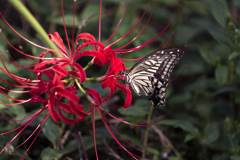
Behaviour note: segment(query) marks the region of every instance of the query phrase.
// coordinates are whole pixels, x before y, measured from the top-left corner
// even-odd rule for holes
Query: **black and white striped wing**
[[[135,64],[132,68],[128,74],[129,78],[131,79],[130,82],[135,92],[139,95],[141,95],[141,90],[142,88],[147,97],[154,105],[155,106],[160,105],[164,105],[165,103],[165,99],[164,95],[166,91],[165,87],[168,85],[169,78],[170,74],[179,60],[182,56],[184,52],[184,51],[178,48],[165,48],[167,49],[162,49],[152,53],[146,56]]]

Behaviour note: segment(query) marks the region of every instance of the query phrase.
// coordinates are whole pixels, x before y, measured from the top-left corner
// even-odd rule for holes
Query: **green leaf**
[[[53,150],[52,148],[48,147],[44,149],[41,154],[41,158],[44,160],[51,160],[60,158],[63,156],[63,152],[62,154],[61,152],[57,150]]]
[[[236,71],[236,74],[240,75],[240,61],[238,61],[236,65],[236,69],[235,67]]]
[[[218,84],[221,85],[225,84],[227,81],[228,74],[228,70],[226,66],[222,66],[217,68],[216,67],[215,73],[215,77]]]
[[[67,27],[72,27],[73,25],[73,19],[74,21],[73,16],[74,15],[70,14],[68,15],[64,15],[65,21],[66,28]],[[53,22],[59,25],[63,25],[62,26],[64,25],[63,20],[63,19],[62,15],[58,17],[51,20],[51,22]],[[77,27],[82,23],[75,17],[75,25],[73,26]]]
[[[219,126],[217,122],[216,123],[212,123],[207,125],[205,128],[203,133],[203,137],[202,142],[207,145],[208,145],[214,142],[218,139],[219,135]]]
[[[231,60],[235,58],[239,55],[239,53],[235,51],[236,52],[231,53],[229,57],[228,56],[228,60]]]
[[[52,122],[48,120],[44,126],[42,130],[43,134],[47,137],[48,140],[52,142],[53,145],[55,145],[58,134],[56,127],[54,126]]]
[[[240,160],[240,156],[239,155],[235,155],[230,157],[231,159],[232,160]]]
[[[175,127],[179,127],[183,129],[185,131],[189,132],[194,135],[197,134],[197,131],[193,125],[193,124],[187,121],[183,120],[167,120],[165,119],[161,121],[160,120],[159,124],[170,125],[174,125]]]
[[[208,29],[208,30],[210,33],[214,38],[216,40],[220,43],[231,47],[234,48],[235,48],[235,46],[227,36],[226,33],[223,32],[215,29]]]
[[[197,135],[188,134],[187,135],[184,140],[184,144],[185,143],[197,137],[195,136]]]
[[[216,20],[221,26],[225,28],[226,24],[226,18],[229,13],[228,6],[227,8],[226,1],[224,0],[214,0],[212,3],[211,10],[213,15]]]
[[[202,45],[202,46],[199,47],[199,51],[203,59],[208,63],[213,65],[217,62],[216,61],[212,53],[209,49]]]
[[[191,123],[187,121],[180,121],[176,123],[175,126],[178,127],[182,128],[183,130],[191,133],[192,134],[196,134],[196,132],[195,128],[192,123]]]
[[[41,156],[43,160],[49,160],[58,159],[62,157],[64,155],[72,152],[77,149],[77,144],[76,140],[73,140],[71,141],[66,145],[64,149],[60,150],[55,150],[49,147],[46,148],[42,151]]]
[[[184,160],[181,158],[170,156],[169,158],[168,156],[168,160]]]

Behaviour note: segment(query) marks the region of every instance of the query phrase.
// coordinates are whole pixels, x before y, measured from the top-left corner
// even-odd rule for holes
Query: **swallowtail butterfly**
[[[170,74],[184,53],[184,51],[178,48],[166,48],[154,52],[146,56],[135,64],[132,68],[128,73],[124,71],[122,73],[127,83],[130,83],[136,94],[140,96],[141,94],[141,89],[143,90],[146,95],[148,99],[155,107],[159,105],[162,106],[166,104],[165,98],[166,88],[168,84]]]

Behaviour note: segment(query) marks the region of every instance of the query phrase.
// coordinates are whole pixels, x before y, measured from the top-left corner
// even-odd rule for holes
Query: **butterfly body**
[[[136,94],[140,96],[141,94],[141,89],[142,89],[150,102],[155,106],[162,105],[160,106],[165,105],[165,98],[166,88],[168,84],[170,74],[184,53],[184,51],[178,48],[165,48],[152,53],[146,56],[135,64],[129,72],[123,72],[125,78],[127,83],[130,83],[133,89],[136,93]]]

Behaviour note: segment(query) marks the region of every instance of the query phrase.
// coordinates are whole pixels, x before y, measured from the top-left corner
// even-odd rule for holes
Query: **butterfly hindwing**
[[[143,89],[144,92],[151,103],[155,106],[160,105],[164,105],[165,103],[165,99],[164,95],[166,92],[166,87],[168,84],[170,74],[182,56],[184,52],[184,51],[178,48],[165,48],[167,49],[162,49],[152,53],[146,56],[135,64],[129,72],[128,75],[128,81],[132,86],[135,92],[139,95],[141,95],[140,89]]]

